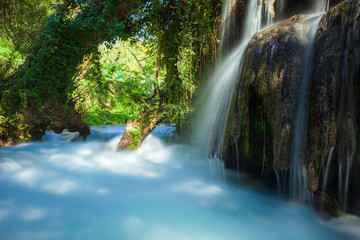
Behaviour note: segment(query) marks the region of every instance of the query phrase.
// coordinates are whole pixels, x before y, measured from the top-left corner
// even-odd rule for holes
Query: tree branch
[[[125,42],[125,45],[130,52],[136,60],[138,63],[143,72],[146,76],[148,80],[151,93],[152,96],[154,93],[151,83],[150,77],[148,75],[140,62],[136,56],[131,50]]]
[[[155,53],[151,55],[143,58],[138,61],[143,61],[154,56],[155,54]]]

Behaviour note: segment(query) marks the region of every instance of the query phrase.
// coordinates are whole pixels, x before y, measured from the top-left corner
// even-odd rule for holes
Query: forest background
[[[45,130],[60,132],[66,127],[85,136],[89,134],[88,125],[113,124],[120,124],[132,119],[139,119],[138,126],[143,127],[156,118],[155,125],[162,121],[176,123],[179,134],[189,130],[186,120],[194,108],[193,100],[207,75],[209,68],[215,63],[220,25],[220,11],[223,0],[152,0],[146,1],[94,0],[0,0],[0,127],[0,144],[5,145],[18,143],[28,140],[35,140],[41,137]]]

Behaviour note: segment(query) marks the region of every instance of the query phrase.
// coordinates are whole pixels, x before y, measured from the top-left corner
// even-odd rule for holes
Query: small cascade
[[[283,12],[285,7],[286,1],[287,0],[279,0],[279,8],[280,12]]]
[[[317,0],[319,1],[315,1],[315,8],[317,13],[320,13],[325,12],[329,10],[330,1],[328,0]]]
[[[262,4],[261,2],[256,0],[251,0],[253,1],[249,1],[246,16],[246,29],[243,35],[243,39],[248,39],[252,37],[256,32],[260,31],[261,27],[262,11]]]
[[[248,3],[249,7],[248,6],[247,21],[247,26],[250,26],[250,31],[247,32],[250,34],[247,38],[251,37],[253,34],[259,31],[264,27],[270,26],[273,22],[274,19],[276,15],[276,10],[278,10],[277,14],[281,15],[282,11],[284,10],[285,4],[285,0],[271,0],[267,1],[259,0],[253,0]]]
[[[302,67],[301,86],[298,94],[296,118],[294,128],[294,135],[290,171],[290,198],[293,200],[297,200],[309,202],[311,201],[311,193],[308,189],[307,170],[304,165],[306,161],[305,161],[307,145],[308,112],[309,108],[309,98],[312,75],[312,70],[314,51],[315,38],[317,30],[321,17],[321,15],[315,17],[311,17],[304,20],[309,22],[308,23],[309,30],[307,35],[309,42],[305,50]]]
[[[331,147],[328,154],[327,158],[323,158],[321,164],[322,177],[320,182],[321,184],[320,189],[323,193],[327,193],[327,188],[329,184],[329,179],[330,171],[332,168],[333,167],[332,162],[334,150],[334,147]],[[324,211],[326,203],[326,198],[322,198],[320,204],[320,208],[323,212]]]
[[[273,22],[273,20],[275,16],[275,8],[274,3],[275,5],[275,0],[267,0],[269,1],[264,1],[265,7],[265,12],[267,25],[271,25]]]
[[[345,212],[347,212],[347,207],[349,192],[349,187],[350,177],[351,169],[353,162],[353,153],[352,155],[347,157],[346,168],[345,183],[344,187],[344,191],[342,207]]]
[[[328,157],[323,159],[322,166],[323,175],[322,182],[321,190],[324,192],[326,192],[328,184],[330,171],[333,157],[334,147],[331,147],[329,152]]]
[[[344,53],[344,57],[342,67],[342,75],[341,98],[340,108],[338,118],[338,130],[339,134],[337,142],[338,152],[339,171],[338,182],[338,192],[340,205],[343,211],[347,212],[347,208],[349,189],[349,185],[351,173],[351,169],[353,162],[353,157],[355,152],[356,146],[356,134],[355,136],[356,128],[355,126],[357,121],[355,115],[356,110],[353,90],[355,90],[354,79],[349,76],[348,59],[349,51],[347,48]]]
[[[225,44],[226,38],[228,43],[232,39],[229,39],[231,33],[235,32],[235,25],[230,24],[235,22],[236,12],[237,11],[232,11],[232,7],[236,6],[237,0],[226,0],[224,6],[223,5],[221,16],[221,20],[223,24],[221,30],[220,37],[221,41],[219,45],[220,60],[222,57],[222,55],[224,51]]]
[[[204,118],[201,122],[200,131],[200,142],[205,144],[204,148],[206,152],[210,152],[210,145],[216,146],[215,154],[221,152],[221,148],[225,129],[228,110],[229,109],[232,96],[232,92],[238,78],[239,73],[238,71],[243,53],[248,42],[244,42],[237,47],[218,67],[213,78],[213,84],[209,90],[208,88],[208,94],[204,113],[202,113]],[[216,81],[217,79],[221,79],[221,81]]]
[[[344,163],[340,164],[339,165],[338,187],[338,193],[339,203],[342,210],[342,211],[347,212],[348,199],[349,191],[349,186],[351,173],[351,169],[353,162],[353,153],[352,155],[347,157]]]

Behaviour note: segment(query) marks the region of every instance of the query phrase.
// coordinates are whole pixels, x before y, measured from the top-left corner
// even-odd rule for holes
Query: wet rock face
[[[310,100],[309,130],[308,134],[309,138],[308,159],[309,163],[318,162],[322,159],[326,160],[330,147],[334,147],[334,159],[337,163],[330,171],[331,175],[340,180],[330,180],[321,184],[326,184],[328,189],[341,189],[336,193],[341,206],[348,206],[345,210],[360,215],[360,196],[357,191],[360,187],[359,179],[360,161],[360,82],[360,0],[344,1],[324,15],[320,23],[317,37],[313,78]]]
[[[225,136],[222,157],[227,167],[235,167],[234,157],[240,159],[243,165],[249,164],[263,170],[288,171],[291,157],[295,117],[296,100],[301,79],[301,64],[303,53],[308,42],[306,37],[308,29],[303,22],[303,15],[298,15],[256,34],[250,42],[245,52],[244,60],[241,66],[241,73],[231,105]],[[327,158],[331,147],[334,147],[335,164],[329,174],[336,180],[328,183],[328,189],[333,189],[332,195],[343,194],[348,189],[349,208],[353,207],[353,212],[360,213],[354,206],[360,201],[360,197],[356,189],[360,189],[360,182],[355,171],[359,171],[360,167],[360,0],[349,0],[337,5],[326,13],[320,21],[315,41],[312,80],[309,98],[309,104],[308,129],[303,131],[307,136],[307,148],[303,152],[305,163],[310,170],[307,177],[309,188],[312,192],[319,190],[320,183],[323,174],[320,168],[323,160]],[[347,175],[350,183],[347,187],[343,186]],[[343,178],[342,183],[338,183],[339,176]],[[343,193],[335,193],[342,188]]]
[[[328,152],[331,146],[335,146],[338,163],[342,165],[347,158],[352,157],[358,158],[359,154],[359,89],[360,79],[359,75],[360,59],[360,1],[346,1],[332,9],[321,20],[318,33],[316,46],[314,79],[310,99],[311,100],[309,121],[311,125],[309,129],[309,146],[308,158],[311,163],[320,158],[324,158]]]
[[[314,0],[300,0],[302,1],[296,0],[276,0],[275,3],[275,8],[276,12],[279,12],[281,4],[282,2],[283,6],[282,14],[277,14],[275,20],[281,20],[292,17],[293,15],[298,14],[305,14],[309,12],[313,9],[313,5],[314,5],[316,1]],[[329,4],[330,8],[341,2],[341,0],[329,0]],[[323,0],[326,1],[327,3],[327,0]]]
[[[283,15],[278,17],[290,17],[294,15],[295,14],[304,13],[302,14],[309,12],[311,9],[314,2],[314,0],[304,0],[300,1],[296,0],[287,0],[285,1],[284,2],[284,8]],[[280,0],[276,0],[278,1]]]
[[[222,155],[225,160],[225,164],[231,167],[228,163],[233,156],[234,145],[237,144],[240,156],[247,158],[254,164],[264,169],[265,163],[267,170],[272,171],[273,164],[280,170],[288,169],[289,165],[288,161],[291,150],[291,144],[295,111],[295,103],[297,91],[300,81],[300,71],[301,59],[307,42],[306,35],[308,28],[302,22],[303,15],[297,15],[275,26],[269,28],[255,35],[247,47],[241,69],[240,79],[236,87],[228,120],[228,124],[225,135],[224,146]]]

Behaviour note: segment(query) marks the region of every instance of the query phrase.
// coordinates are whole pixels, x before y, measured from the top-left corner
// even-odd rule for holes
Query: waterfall
[[[262,25],[261,24],[263,16],[263,6],[265,2],[258,0],[249,0],[247,7],[245,25],[243,29],[242,38],[241,42],[224,59],[219,59],[218,66],[214,73],[209,85],[205,91],[206,100],[202,100],[206,103],[201,112],[202,117],[200,126],[198,128],[198,141],[205,152],[210,153],[215,158],[219,157],[222,151],[222,147],[226,125],[226,123],[234,89],[239,77],[239,71],[245,49],[252,36],[257,32],[261,30]],[[231,6],[235,6],[237,0],[227,0],[223,6],[222,15],[223,27],[221,33],[221,38],[220,50],[224,52],[224,44],[223,42],[229,34],[231,22],[230,16]],[[221,52],[219,55],[223,55]]]
[[[213,159],[218,159],[222,151],[223,142],[230,105],[235,87],[238,81],[243,56],[245,49],[253,35],[261,29],[261,25],[263,1],[255,0],[250,0],[247,6],[245,26],[242,35],[242,39],[238,45],[230,51],[228,55],[223,58],[224,53],[224,41],[234,29],[231,29],[231,20],[233,14],[231,14],[232,6],[236,6],[237,0],[226,0],[222,10],[222,20],[223,24],[220,36],[221,43],[219,48],[221,52],[219,54],[218,65],[209,84],[205,90],[206,94],[202,94],[206,97],[201,101],[205,102],[204,106],[200,112],[201,118],[198,128],[197,139],[201,149]],[[218,164],[213,165],[218,167]]]
[[[221,159],[224,138],[230,105],[232,100],[233,92],[237,83],[240,89],[245,88],[245,79],[239,79],[239,70],[243,61],[243,56],[246,48],[252,36],[262,28],[272,24],[272,20],[275,16],[275,9],[283,9],[285,4],[284,0],[280,1],[274,1],[250,0],[247,6],[246,19],[241,43],[231,51],[226,58],[219,60],[218,66],[208,87],[206,96],[205,105],[202,112],[203,118],[199,127],[199,142],[203,144],[204,152],[208,153],[212,159]],[[312,77],[312,70],[315,40],[317,30],[322,14],[328,7],[328,1],[319,0],[314,3],[313,10],[321,14],[311,16],[304,19],[309,29],[307,33],[307,37],[308,43],[305,49],[302,59],[302,68],[301,85],[297,96],[294,127],[294,134],[290,159],[290,169],[288,173],[282,174],[277,173],[277,177],[279,184],[279,189],[283,189],[288,190],[291,199],[295,200],[311,202],[312,194],[308,187],[311,169],[306,165],[307,136],[309,103],[309,96]],[[223,28],[221,33],[222,41],[228,36],[231,24],[229,19],[231,7],[235,0],[227,0],[222,12],[223,24]],[[236,159],[237,167],[239,168],[239,159]],[[263,22],[266,26],[261,26]],[[273,6],[276,2],[277,7]],[[219,49],[223,49],[222,45]],[[236,146],[236,142],[232,143]]]

